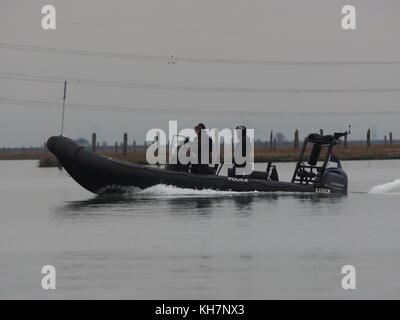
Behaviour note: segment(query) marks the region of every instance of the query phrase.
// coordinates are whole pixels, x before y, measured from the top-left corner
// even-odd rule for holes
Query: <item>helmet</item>
[[[239,125],[241,126],[238,126],[234,129],[239,130],[243,131],[242,132],[242,135],[246,135],[247,129],[244,125]]]

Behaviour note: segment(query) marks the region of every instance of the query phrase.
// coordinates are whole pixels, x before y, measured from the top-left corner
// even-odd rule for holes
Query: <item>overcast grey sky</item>
[[[264,139],[268,130],[281,131],[291,138],[294,128],[300,128],[302,135],[323,128],[327,130],[344,130],[352,123],[354,138],[360,138],[368,127],[376,126],[380,137],[390,131],[399,139],[400,94],[400,2],[396,0],[350,0],[346,1],[326,0],[241,0],[67,0],[0,0],[0,146],[38,145],[59,131],[63,88],[62,79],[70,80],[65,123],[65,134],[74,138],[90,136],[91,132],[97,132],[100,141],[105,140],[111,143],[121,140],[123,132],[127,131],[132,139],[143,141],[146,130],[156,127],[167,128],[168,120],[178,120],[182,129],[204,121],[210,127],[230,127],[243,123],[256,129],[256,136]],[[350,3],[357,8],[357,31],[346,31],[341,28],[341,7]],[[52,31],[41,30],[41,7],[52,3],[57,8],[57,29]],[[178,57],[176,64],[167,64],[170,55]]]

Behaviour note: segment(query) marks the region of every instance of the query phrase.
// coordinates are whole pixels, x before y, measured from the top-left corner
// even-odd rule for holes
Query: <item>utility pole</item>
[[[60,135],[63,136],[64,128],[64,123],[65,107],[66,99],[67,85],[67,81],[65,81],[64,84],[64,92],[63,101],[62,114],[61,127],[61,131]]]

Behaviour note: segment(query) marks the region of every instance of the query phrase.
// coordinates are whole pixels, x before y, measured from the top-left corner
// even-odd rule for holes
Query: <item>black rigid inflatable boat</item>
[[[228,176],[219,176],[219,170],[215,170],[213,174],[197,174],[168,166],[164,169],[143,165],[124,162],[99,155],[79,145],[71,139],[61,136],[50,137],[47,143],[48,149],[54,154],[71,177],[83,187],[95,194],[117,192],[125,192],[133,187],[143,189],[160,184],[200,190],[205,189],[245,192],[253,191],[266,192],[303,192],[336,193],[346,194],[348,185],[346,173],[342,170],[337,159],[333,159],[332,149],[347,132],[328,135],[311,134],[305,139],[291,182],[285,182],[277,181],[277,175],[270,172],[271,168],[276,171],[275,167],[269,162],[267,172],[256,171],[246,176],[236,176],[233,169],[228,170]],[[312,148],[308,159],[304,159],[308,144],[312,144]],[[337,167],[327,167],[331,160],[338,163]],[[321,151],[326,150],[325,156],[321,158]]]

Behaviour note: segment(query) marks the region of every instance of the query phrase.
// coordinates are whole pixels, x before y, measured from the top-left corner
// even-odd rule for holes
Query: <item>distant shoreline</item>
[[[334,151],[340,160],[387,160],[400,159],[400,144],[394,145],[373,145],[369,146],[363,145],[352,145],[346,148],[343,146],[338,146]],[[255,152],[255,163],[264,163],[269,161],[276,162],[292,162],[297,160],[300,150],[292,147],[277,147],[275,150],[268,147],[256,147]],[[4,151],[0,152],[0,160],[39,160],[39,167],[53,167],[57,166],[57,159],[48,151],[42,149],[37,151]],[[98,152],[98,154],[124,161],[142,164],[146,164],[145,154],[145,150],[141,149],[135,152],[130,149],[125,157],[120,150],[119,154],[111,150],[103,150]]]

